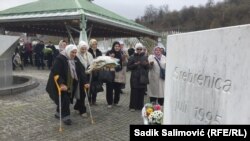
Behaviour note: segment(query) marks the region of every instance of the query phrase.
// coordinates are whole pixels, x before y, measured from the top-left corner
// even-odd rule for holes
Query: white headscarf
[[[82,64],[83,64],[85,68],[86,70],[88,66],[92,63],[93,59],[93,57],[88,51],[89,46],[88,45],[85,41],[80,41],[79,46],[78,44],[78,49],[77,56]],[[81,53],[80,49],[82,48],[86,48],[86,52],[85,53]]]
[[[97,41],[96,39],[92,39],[89,41],[89,45],[92,47],[93,44],[98,42]]]
[[[70,54],[73,50],[77,50],[77,47],[75,45],[69,44],[71,45],[67,45],[65,49],[66,50],[64,50],[60,53],[65,56],[68,60],[68,63],[70,70],[72,78],[78,80],[77,73],[76,75],[75,60],[71,58],[70,59]]]
[[[135,47],[135,51],[137,54],[137,48],[142,48],[143,50],[144,46],[140,43],[136,43]],[[142,50],[142,52],[143,52],[143,51]]]
[[[85,47],[88,51],[89,47],[88,44],[84,41],[80,41],[78,45],[78,49]]]
[[[70,56],[71,51],[76,50],[77,50],[77,47],[75,45],[71,44],[69,45],[67,45],[65,49],[65,52],[67,56],[65,56],[69,59],[71,59]]]
[[[123,44],[124,46],[124,42],[123,41],[119,41],[120,45]]]

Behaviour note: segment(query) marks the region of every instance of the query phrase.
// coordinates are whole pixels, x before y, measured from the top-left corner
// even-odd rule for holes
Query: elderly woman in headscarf
[[[144,96],[147,86],[148,82],[149,84],[148,73],[149,65],[147,57],[144,55],[143,51],[142,51],[144,47],[141,43],[137,43],[135,46],[135,50],[136,50],[135,54],[129,58],[127,66],[128,70],[132,71],[131,72],[130,82],[131,90],[130,102],[129,107],[131,111],[140,110],[143,108],[144,104]]]
[[[64,40],[60,40],[58,45],[59,47],[59,52],[63,51],[66,47],[67,46],[67,42]]]
[[[162,55],[166,56],[166,51],[164,47],[162,46],[160,46],[161,51]]]
[[[78,57],[80,61],[83,65],[85,69],[86,70],[91,63],[92,65],[93,59],[93,58],[92,54],[88,52],[89,47],[87,43],[84,41],[80,41],[78,47],[77,57]]]
[[[84,68],[84,70],[88,70],[87,69],[90,64],[92,64],[93,60],[93,56],[88,52],[89,47],[87,43],[84,41],[80,41],[78,45],[77,57],[80,61],[80,62]],[[86,94],[84,90],[82,92],[81,90],[80,98],[76,100],[76,103],[74,107],[75,110],[79,111],[79,114],[83,117],[87,117],[85,102],[85,100]],[[87,77],[87,74],[86,75]]]
[[[153,48],[153,54],[148,57],[148,60],[150,64],[149,75],[149,80],[154,83],[150,83],[148,88],[149,92],[148,95],[150,99],[150,102],[152,102],[160,104],[162,107],[164,103],[164,94],[165,80],[161,79],[160,76],[160,66],[165,69],[166,63],[166,57],[162,54],[161,49],[161,47],[157,46]]]
[[[90,90],[91,90],[89,94],[89,98],[88,96],[91,105],[97,105],[96,103],[96,99],[98,91],[95,90],[94,85],[98,84],[98,85],[100,84],[98,79],[99,75],[98,77],[98,72],[94,72],[96,71],[92,72],[92,78],[91,82],[92,84]],[[92,54],[92,55],[95,60],[98,56],[102,56],[102,52],[97,48],[97,40],[95,39],[91,39],[89,42],[90,47],[88,51]]]
[[[97,48],[97,40],[95,39],[91,39],[89,42],[90,47],[88,51],[92,54],[93,58],[97,58],[98,56],[102,56],[102,52]]]
[[[56,58],[53,66],[50,73],[46,88],[46,90],[49,94],[50,98],[54,101],[57,106],[56,111],[55,117],[58,118],[60,117],[59,112],[59,98],[58,91],[60,90],[61,92],[61,106],[62,112],[61,114],[63,122],[67,125],[71,125],[72,123],[71,119],[70,118],[70,105],[73,101],[73,97],[75,97],[79,98],[80,94],[83,89],[80,87],[84,87],[88,88],[89,86],[86,76],[84,72],[84,68],[81,64],[79,59],[76,57],[77,51],[77,47],[74,45],[69,45],[67,46],[66,46],[65,50],[60,53]],[[55,76],[59,76],[58,80],[55,83]],[[56,86],[57,82],[60,88],[59,90],[58,90]]]

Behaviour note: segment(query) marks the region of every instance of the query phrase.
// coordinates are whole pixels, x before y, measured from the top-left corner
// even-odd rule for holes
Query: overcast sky
[[[144,15],[145,8],[150,5],[152,5],[157,8],[161,6],[162,5],[167,5],[169,6],[169,10],[179,10],[183,7],[186,6],[188,7],[192,5],[195,6],[204,5],[206,4],[208,0],[94,0],[94,3],[112,11],[116,13],[129,19],[134,19],[136,18]],[[1,10],[15,6],[34,1],[37,1],[35,0],[1,0],[0,9]],[[222,1],[224,0],[214,0],[214,2]]]

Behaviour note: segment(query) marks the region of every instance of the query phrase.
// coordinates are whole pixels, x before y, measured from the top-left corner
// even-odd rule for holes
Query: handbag
[[[94,83],[93,81],[90,87],[91,92],[94,93],[103,92],[104,90],[102,86],[102,82],[98,81],[94,81]]]
[[[164,80],[165,80],[165,69],[161,68],[160,69],[160,78]]]
[[[126,76],[125,69],[123,69],[117,72],[115,72],[115,75],[114,82],[125,84],[126,82]]]
[[[158,59],[156,58],[155,58],[160,68],[160,78],[163,80],[165,80],[165,69],[161,67]]]
[[[113,71],[103,69],[99,71],[99,73],[98,80],[104,83],[107,83],[114,82],[115,76],[115,72]]]

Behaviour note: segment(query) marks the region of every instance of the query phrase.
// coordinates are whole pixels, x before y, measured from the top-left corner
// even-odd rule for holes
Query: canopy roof
[[[67,36],[67,32],[65,28],[65,24],[68,25],[74,29],[72,33],[73,36],[78,37],[79,35],[80,25],[82,24],[81,19],[82,15],[84,15],[87,21],[87,32],[89,35],[91,30],[91,37],[144,37],[157,38],[159,34],[143,26],[116,14],[101,7],[93,3],[88,0],[41,0],[12,8],[0,12],[0,26],[4,28],[8,31],[23,32],[29,33],[50,35],[63,36]]]

